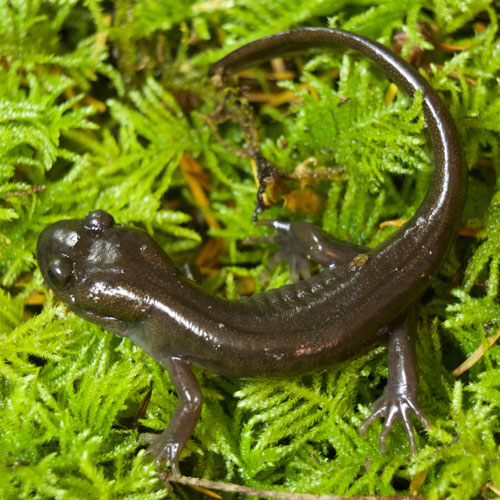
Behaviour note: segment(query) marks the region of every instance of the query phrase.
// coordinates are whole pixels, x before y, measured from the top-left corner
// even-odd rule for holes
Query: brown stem
[[[166,482],[173,482],[184,485],[204,488],[232,493],[241,493],[252,496],[263,497],[274,499],[293,500],[403,500],[411,498],[407,496],[360,496],[354,497],[340,496],[333,494],[321,495],[286,492],[253,488],[235,484],[219,482],[185,476],[177,476],[170,474],[160,474],[161,479]],[[411,496],[412,500],[424,500],[425,496]]]

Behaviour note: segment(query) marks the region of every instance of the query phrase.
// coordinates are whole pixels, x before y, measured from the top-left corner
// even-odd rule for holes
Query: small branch
[[[485,345],[481,344],[477,350],[472,353],[470,357],[465,360],[460,366],[455,369],[452,373],[456,378],[472,367],[475,363],[479,361],[484,354],[485,350]],[[497,333],[486,339],[488,349],[500,338],[500,329]]]
[[[44,185],[34,185],[29,188],[30,189],[25,190],[9,191],[4,194],[5,198],[12,197],[18,197],[27,196],[33,194],[44,191],[47,187]]]
[[[170,473],[168,474],[160,474],[161,479],[166,482],[176,483],[199,488],[204,488],[233,493],[241,493],[252,496],[263,497],[274,499],[291,500],[404,500],[410,498],[407,496],[362,496],[352,497],[340,496],[332,494],[326,495],[321,495],[297,493],[258,489],[230,483],[219,482],[185,476],[175,476]],[[424,496],[411,496],[411,500],[424,500]]]

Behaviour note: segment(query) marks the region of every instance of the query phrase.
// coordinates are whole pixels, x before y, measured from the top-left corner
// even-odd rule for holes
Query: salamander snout
[[[96,210],[88,213],[84,219],[61,220],[50,225],[41,232],[38,239],[36,250],[37,260],[44,279],[46,283],[60,299],[71,304],[74,300],[74,293],[78,284],[77,274],[82,279],[92,263],[105,255],[110,255],[111,251],[106,245],[108,230],[114,230],[115,223],[113,217],[104,210]],[[79,274],[76,269],[80,269]]]
[[[80,233],[74,219],[64,221],[59,221],[45,228],[40,234],[37,242],[36,253],[37,261],[43,277],[46,283],[56,294],[60,298],[64,297],[70,304],[72,300],[65,292],[69,285],[74,271],[74,249],[77,245],[80,239]]]

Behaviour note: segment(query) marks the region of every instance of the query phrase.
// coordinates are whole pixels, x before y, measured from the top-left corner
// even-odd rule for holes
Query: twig
[[[252,496],[265,497],[273,499],[292,500],[409,500],[424,500],[425,497],[421,496],[362,496],[352,497],[340,496],[332,494],[326,495],[321,495],[297,493],[258,489],[230,483],[226,483],[184,476],[176,476],[170,474],[161,474],[162,481],[211,489],[232,493],[241,493]]]
[[[481,344],[471,355],[471,356],[464,361],[460,366],[453,370],[452,374],[457,377],[463,373],[471,368],[475,363],[479,361],[484,354],[485,350],[485,345]],[[491,347],[500,337],[500,329],[497,333],[486,339],[487,347]]]

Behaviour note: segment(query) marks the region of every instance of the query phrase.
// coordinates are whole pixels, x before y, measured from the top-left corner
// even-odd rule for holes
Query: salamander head
[[[150,291],[156,275],[164,276],[175,274],[175,268],[170,260],[148,234],[139,229],[116,225],[112,216],[103,210],[89,212],[85,218],[59,221],[49,226],[42,231],[39,237],[36,250],[37,260],[43,277],[58,299],[66,303],[74,313],[98,324],[109,326],[109,322],[114,319],[127,322],[137,321],[144,316],[151,302]]]

